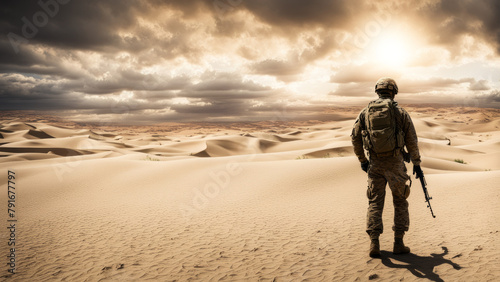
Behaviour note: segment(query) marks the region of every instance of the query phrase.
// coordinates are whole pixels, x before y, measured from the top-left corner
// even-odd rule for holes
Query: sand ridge
[[[417,129],[428,186],[437,219],[432,219],[417,181],[413,183],[410,205],[411,226],[405,240],[414,252],[406,256],[392,256],[391,219],[393,215],[391,199],[387,196],[384,218],[386,231],[381,238],[383,258],[379,260],[367,257],[368,240],[364,230],[366,211],[366,177],[353,154],[349,135],[358,109],[335,112],[342,117],[338,121],[322,122],[316,121],[279,123],[265,122],[234,125],[226,124],[165,124],[148,127],[86,126],[43,119],[4,118],[0,123],[0,170],[3,175],[12,169],[18,176],[18,221],[17,273],[9,280],[130,281],[145,280],[176,281],[316,281],[419,280],[423,278],[433,281],[494,281],[500,274],[497,259],[500,255],[500,214],[498,184],[500,180],[500,121],[498,111],[481,109],[437,109],[423,107],[410,111]],[[2,256],[9,251],[4,243],[0,249]],[[1,188],[6,190],[7,180],[2,176]],[[1,193],[0,202],[7,203],[6,193]],[[6,241],[8,233],[0,232],[2,241]],[[6,214],[2,212],[1,221],[6,222]]]

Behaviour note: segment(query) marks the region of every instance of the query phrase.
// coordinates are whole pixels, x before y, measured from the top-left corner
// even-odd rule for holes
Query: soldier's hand
[[[421,165],[414,165],[413,170],[413,174],[416,174],[416,177],[417,179],[423,177],[423,172],[420,166]]]
[[[368,172],[369,164],[370,164],[369,161],[368,161],[361,163],[361,167],[363,171]]]
[[[410,163],[411,159],[411,155],[403,149],[402,151],[404,162],[409,163]]]

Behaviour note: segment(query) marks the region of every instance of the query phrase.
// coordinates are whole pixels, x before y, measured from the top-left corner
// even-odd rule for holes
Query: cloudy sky
[[[421,103],[443,103],[463,106],[500,107],[500,0],[426,0],[422,1],[368,0],[170,0],[108,0],[36,0],[30,1],[2,0],[0,11],[0,110],[38,110],[57,112],[76,120],[138,122],[183,121],[213,121],[307,119],[317,118],[333,106],[365,104],[376,96],[373,91],[376,80],[383,76],[391,76],[397,80],[400,90],[397,99],[402,105]]]

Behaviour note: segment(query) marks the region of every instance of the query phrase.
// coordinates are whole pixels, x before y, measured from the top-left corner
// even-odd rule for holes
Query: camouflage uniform
[[[395,150],[397,151],[386,156],[377,155],[373,152],[368,152],[370,160],[370,165],[368,171],[368,183],[367,196],[369,200],[369,204],[367,216],[367,232],[371,238],[377,238],[383,231],[382,214],[384,205],[386,184],[388,183],[392,193],[395,212],[393,229],[398,236],[402,237],[404,233],[409,227],[408,201],[406,199],[410,192],[405,193],[409,186],[407,183],[410,178],[403,160],[403,156],[400,150]],[[408,113],[402,107],[397,106],[399,113],[397,120],[398,126],[403,131],[405,144],[409,152],[414,165],[420,165],[420,158],[417,141],[418,141],[415,129]],[[368,161],[365,155],[361,131],[365,126],[365,115],[367,108],[364,108],[360,113],[354,125],[351,136],[355,154],[361,163]],[[392,97],[387,97],[381,96],[381,98],[392,99]]]

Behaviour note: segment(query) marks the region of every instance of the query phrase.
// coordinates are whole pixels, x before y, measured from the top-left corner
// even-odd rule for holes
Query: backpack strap
[[[392,105],[395,113],[395,117],[396,121],[395,126],[395,130],[396,146],[399,146],[398,145],[398,140],[397,140],[400,130],[402,130],[402,116],[398,108],[398,103],[395,101],[394,100]],[[394,155],[396,155],[398,150],[405,156],[406,152],[404,150],[404,145],[405,147],[404,143],[403,146],[399,148],[397,147],[396,148],[394,151]]]

